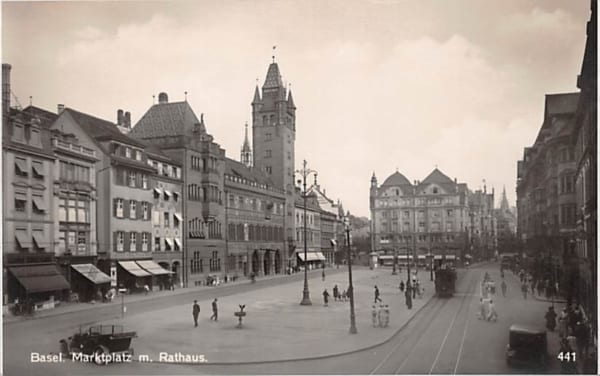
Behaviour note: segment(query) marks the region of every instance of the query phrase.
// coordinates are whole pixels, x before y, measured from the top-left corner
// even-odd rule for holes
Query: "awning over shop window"
[[[119,261],[119,264],[128,272],[133,275],[137,277],[141,277],[150,276],[151,274],[146,271],[139,266],[135,261]]]
[[[49,244],[48,243],[42,231],[33,231],[33,238],[38,248],[47,248]]]
[[[70,288],[69,284],[59,271],[55,264],[47,264],[45,265],[33,265],[13,267],[9,267],[10,272],[14,275],[21,285],[26,289],[28,293],[34,293],[50,291],[58,291],[68,289]]]
[[[47,207],[44,201],[39,197],[34,196],[32,200],[33,202],[33,203],[37,209],[37,210],[42,211],[47,211]]]
[[[27,170],[25,162],[19,159],[15,159],[15,164],[17,168],[18,168],[21,173],[27,173]]]
[[[15,232],[15,236],[20,247],[23,248],[31,248],[32,244],[27,234],[27,230],[16,230]]]
[[[44,172],[42,166],[38,165],[36,165],[35,162],[32,166],[32,168],[35,174],[41,177],[45,176],[44,175]]]
[[[307,261],[322,261],[327,260],[321,252],[308,252],[307,255]],[[304,261],[304,252],[299,252],[297,253],[301,260]]]
[[[96,284],[110,283],[111,281],[110,277],[106,274],[101,271],[92,264],[79,264],[75,265],[71,265],[71,267],[81,274],[93,283]]]
[[[162,275],[173,274],[173,272],[167,270],[162,267],[158,264],[156,263],[152,260],[140,260],[135,262],[142,268],[153,275]]]

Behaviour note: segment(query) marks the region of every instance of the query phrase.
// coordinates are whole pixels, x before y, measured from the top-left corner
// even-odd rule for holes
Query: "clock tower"
[[[252,132],[253,158],[255,168],[259,168],[266,172],[271,179],[275,187],[284,190],[286,195],[285,215],[286,241],[294,238],[294,202],[295,120],[295,113],[296,109],[291,92],[283,84],[278,64],[274,61],[269,65],[265,81],[262,87],[262,97],[258,87],[256,85],[252,106]]]

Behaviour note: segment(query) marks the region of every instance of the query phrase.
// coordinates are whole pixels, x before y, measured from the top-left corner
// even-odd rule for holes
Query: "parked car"
[[[509,330],[509,342],[506,351],[506,361],[509,366],[522,366],[536,368],[545,368],[548,361],[547,338],[545,329],[541,328],[528,327],[523,325],[513,324]]]
[[[99,365],[107,364],[110,362],[124,362],[129,361],[133,355],[134,351],[131,345],[131,340],[137,336],[136,331],[124,332],[122,325],[95,325],[84,330],[80,327],[80,331],[65,339],[60,339],[60,352],[64,355],[83,362],[93,362]]]

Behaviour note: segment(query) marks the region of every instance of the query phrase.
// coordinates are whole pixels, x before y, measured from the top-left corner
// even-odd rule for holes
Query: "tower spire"
[[[250,146],[250,144],[248,138],[248,124],[246,121],[245,126],[245,136],[243,144],[241,150],[241,154],[240,159],[241,163],[242,163],[248,167],[252,167],[252,152]]]
[[[503,188],[501,204],[500,206],[501,210],[506,211],[507,211],[510,209],[509,204],[507,199],[505,186],[504,184]]]

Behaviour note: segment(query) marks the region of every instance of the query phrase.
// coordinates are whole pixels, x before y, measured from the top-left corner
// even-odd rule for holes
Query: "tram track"
[[[462,286],[456,296],[460,299],[438,299],[424,311],[419,314],[419,318],[397,334],[395,340],[383,359],[371,370],[370,374],[382,373],[395,374],[416,373],[404,369],[414,365],[415,359],[423,363],[423,359],[428,358],[425,363],[429,365],[426,369],[421,368],[419,374],[426,370],[431,374],[436,370],[440,356],[448,350],[450,345],[457,344],[458,352],[451,368],[444,373],[456,372],[459,364],[467,328],[471,299],[475,296],[477,283],[480,275],[468,273],[466,278],[461,278],[456,282]],[[465,324],[460,341],[460,346],[453,341],[448,342],[451,332],[462,329]],[[440,313],[450,307],[457,307],[452,310],[451,319],[442,320]],[[439,338],[440,342],[431,343],[432,337],[431,332],[437,333],[436,329],[445,334]],[[419,353],[419,347],[428,347],[437,348],[437,352]],[[461,319],[466,316],[466,320]]]

